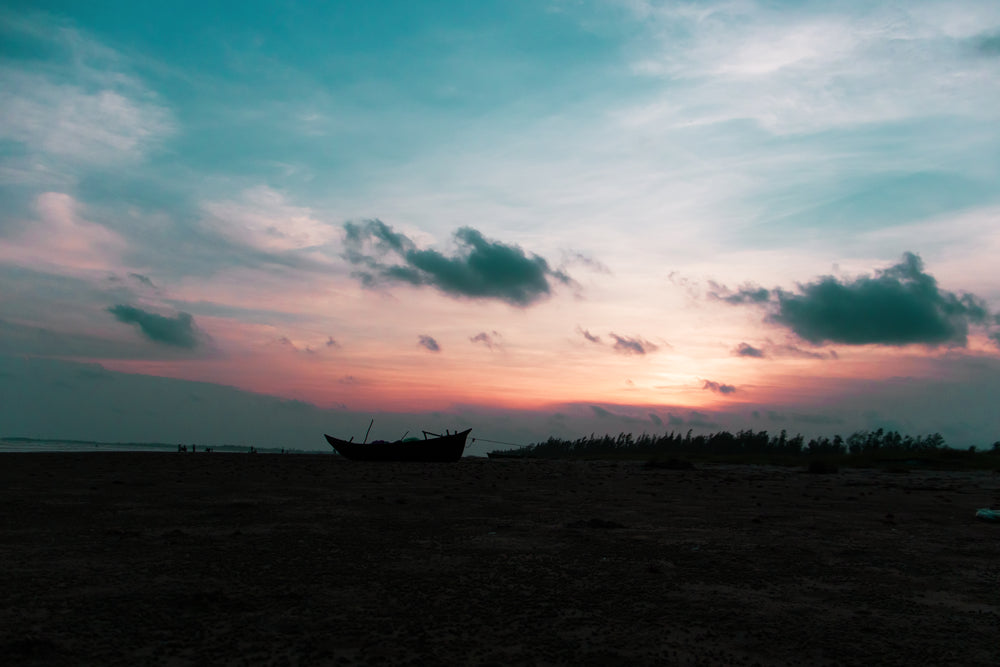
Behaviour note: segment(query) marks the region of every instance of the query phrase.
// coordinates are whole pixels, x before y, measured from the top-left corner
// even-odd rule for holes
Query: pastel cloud
[[[281,252],[320,246],[333,241],[340,234],[337,227],[316,218],[312,210],[289,203],[283,194],[267,186],[256,186],[243,192],[241,199],[207,202],[202,207],[206,215],[203,223],[207,228],[234,243],[272,252]]]
[[[14,58],[0,68],[0,138],[19,143],[32,155],[48,165],[109,165],[138,160],[176,130],[173,114],[143,83],[127,73],[127,67],[118,53],[66,24],[49,25],[51,17],[39,18],[1,22],[0,35],[21,44],[31,44],[40,51],[55,55],[49,67],[34,69],[16,66]]]
[[[356,273],[365,285],[372,286],[382,282],[395,282],[418,286],[429,285],[450,296],[477,299],[496,299],[518,307],[527,307],[550,295],[554,283],[569,284],[572,280],[564,272],[552,269],[543,257],[527,254],[519,246],[486,239],[480,232],[470,227],[462,227],[454,233],[459,254],[449,257],[436,250],[418,248],[411,239],[379,220],[373,219],[360,224],[346,223],[345,256],[351,263],[363,267]],[[388,263],[385,256],[396,256],[402,263]]]
[[[36,219],[27,222],[20,233],[4,240],[0,247],[0,262],[33,268],[44,267],[52,272],[65,275],[86,271],[109,269],[120,262],[120,256],[127,248],[127,242],[115,232],[102,225],[86,220],[80,215],[78,202],[69,195],[57,192],[47,192],[39,195],[35,201]]]
[[[167,133],[171,126],[166,111],[156,106],[136,101],[116,91],[106,90],[90,93],[72,86],[54,85],[38,77],[13,76],[8,73],[0,78],[0,104],[0,137],[24,143],[50,155],[82,162],[103,163],[140,157],[152,143]]]
[[[821,128],[893,121],[941,113],[982,117],[990,114],[991,81],[998,72],[988,58],[972,58],[954,47],[957,40],[975,39],[980,53],[991,53],[995,31],[1000,25],[1000,13],[988,3],[968,2],[936,3],[908,3],[906,7],[886,7],[875,3],[849,15],[814,11],[808,2],[797,6],[722,1],[697,5],[631,3],[652,37],[632,65],[635,72],[665,79],[674,84],[666,94],[668,101],[658,101],[633,115],[646,121],[672,125],[700,125],[747,119],[776,134],[810,132]],[[943,77],[955,82],[952,86],[927,86],[927,81]]]

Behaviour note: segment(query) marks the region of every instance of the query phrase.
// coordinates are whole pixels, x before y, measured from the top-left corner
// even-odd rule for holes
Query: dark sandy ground
[[[796,469],[745,466],[707,467],[692,471],[646,470],[640,463],[464,460],[455,464],[364,464],[318,455],[81,453],[0,455],[0,659],[7,664],[173,665],[356,664],[997,664],[1000,659],[1000,525],[975,520],[976,508],[1000,505],[1000,475],[991,473],[845,471],[819,476]]]

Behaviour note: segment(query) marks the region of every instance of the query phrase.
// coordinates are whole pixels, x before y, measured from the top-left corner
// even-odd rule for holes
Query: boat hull
[[[423,440],[367,443],[357,443],[346,441],[324,434],[327,441],[336,452],[347,459],[359,461],[398,461],[421,462],[451,462],[459,460],[463,455],[467,438],[471,428],[462,432]]]

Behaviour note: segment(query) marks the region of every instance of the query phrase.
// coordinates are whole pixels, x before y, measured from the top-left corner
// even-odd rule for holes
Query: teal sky
[[[463,421],[510,439],[704,425],[849,431],[880,426],[941,432],[958,444],[988,444],[1000,437],[988,400],[1000,383],[1000,284],[995,267],[1000,238],[1000,4],[989,2],[657,2],[638,0],[497,2],[246,2],[242,3],[6,2],[0,12],[0,349],[9,405],[19,386],[52,384],[57,364],[96,364],[113,376],[136,375],[213,384],[313,406],[331,428],[349,430],[373,412],[414,415],[412,421]],[[51,435],[115,438],[115,416],[68,417]],[[25,410],[9,408],[0,435],[44,434]],[[188,438],[226,436],[199,416]],[[151,425],[163,422],[154,391],[145,383]]]

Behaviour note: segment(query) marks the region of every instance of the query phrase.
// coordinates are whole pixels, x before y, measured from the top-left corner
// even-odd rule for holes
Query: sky
[[[473,428],[473,437],[519,444],[588,434],[752,429],[820,435],[886,428],[912,434],[940,432],[952,446],[988,446],[1000,438],[1000,274],[1000,3],[966,0],[886,2],[569,0],[176,3],[6,1],[0,11],[0,436],[232,443],[322,448],[321,432],[359,437],[374,417],[373,437],[398,437],[402,430]]]

